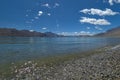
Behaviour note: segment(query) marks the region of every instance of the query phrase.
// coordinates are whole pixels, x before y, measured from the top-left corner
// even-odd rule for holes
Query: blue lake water
[[[98,48],[104,47],[104,46],[120,44],[120,38],[94,38],[90,37],[86,38],[80,37],[64,37],[52,38],[48,38],[32,37],[0,37],[0,63],[13,62],[15,61],[26,60],[38,58],[44,58],[42,57],[61,55],[66,54],[75,53],[91,50]]]

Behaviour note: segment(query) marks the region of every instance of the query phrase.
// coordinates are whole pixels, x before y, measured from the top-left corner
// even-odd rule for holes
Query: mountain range
[[[19,30],[12,28],[0,28],[0,36],[12,36],[25,37],[56,37],[60,36],[56,34],[51,32],[47,32],[43,33],[34,31],[24,30]]]
[[[114,28],[107,31],[103,33],[96,34],[95,36],[104,37],[120,37],[120,26],[115,28]]]
[[[25,37],[62,37],[64,36],[60,35],[50,32],[47,32],[43,33],[34,31],[24,30],[19,30],[12,28],[0,28],[0,36],[12,36]],[[120,26],[115,28],[114,28],[107,31],[103,33],[95,34],[94,37],[120,37]],[[90,37],[90,35],[84,35],[86,36],[82,35],[84,36],[80,35],[79,37]]]

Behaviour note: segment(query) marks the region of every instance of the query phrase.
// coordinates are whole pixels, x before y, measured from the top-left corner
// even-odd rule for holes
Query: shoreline
[[[14,80],[19,79],[28,80],[34,80],[38,79],[43,80],[75,80],[81,80],[85,79],[89,80],[91,78],[92,80],[96,80],[94,78],[101,79],[101,77],[100,75],[104,75],[104,72],[103,72],[99,74],[99,78],[96,77],[98,77],[97,74],[98,73],[102,71],[103,70],[99,71],[99,68],[101,68],[97,65],[101,65],[103,62],[100,61],[103,61],[105,57],[105,61],[106,60],[108,55],[111,57],[113,57],[109,55],[114,55],[115,52],[118,51],[116,54],[119,55],[120,53],[120,49],[120,45],[116,45],[118,46],[110,47],[105,47],[100,49],[94,50],[90,52],[85,52],[85,54],[84,55],[78,54],[67,55],[63,57],[62,56],[58,57],[56,57],[50,58],[45,61],[44,59],[42,60],[38,60],[38,59],[33,61],[29,61],[19,64],[20,65],[13,64],[12,70],[13,70],[12,74],[15,75],[8,79],[12,79]],[[90,73],[92,74],[93,72],[88,72],[92,70],[90,69],[96,70],[95,67],[97,67],[98,67],[98,71],[94,76],[88,74]],[[109,75],[108,78],[104,80],[108,80],[110,77]],[[89,76],[86,79],[85,75]],[[118,67],[119,65],[120,67],[120,63],[118,63]],[[120,79],[120,77],[118,74],[118,78]],[[77,73],[78,72],[75,70],[81,71]],[[120,58],[118,55],[118,60]],[[100,64],[98,63],[99,62],[102,63]],[[109,80],[113,80],[115,79],[111,79]],[[109,65],[108,69],[110,67]],[[117,73],[120,74],[120,72]],[[96,61],[98,60],[98,62],[97,62]],[[119,67],[117,68],[120,69]],[[2,79],[4,80],[4,78]],[[94,65],[95,63],[95,66]],[[82,69],[84,70],[81,70]]]

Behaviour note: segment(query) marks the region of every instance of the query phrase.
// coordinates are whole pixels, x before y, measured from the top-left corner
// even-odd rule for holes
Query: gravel
[[[30,61],[29,61],[25,63],[18,69],[17,70],[16,65],[13,69],[14,72],[13,72],[15,76],[8,80],[120,80],[120,45],[117,45],[117,46],[110,48],[106,48],[104,52],[100,53],[97,53],[93,55],[82,58],[70,60],[71,61],[67,61],[57,66],[52,66],[49,68],[45,65],[41,67],[37,67],[37,63]],[[4,79],[2,80],[7,80],[5,79]]]

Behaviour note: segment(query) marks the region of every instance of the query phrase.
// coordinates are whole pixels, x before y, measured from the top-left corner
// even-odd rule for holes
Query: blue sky
[[[45,32],[49,31],[61,34],[68,35],[90,34],[101,33],[99,32],[104,32],[109,29],[119,26],[120,26],[120,0],[0,0],[0,28],[15,28],[20,30],[22,29],[33,30],[41,32]]]

